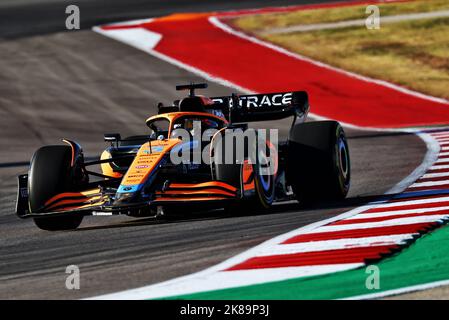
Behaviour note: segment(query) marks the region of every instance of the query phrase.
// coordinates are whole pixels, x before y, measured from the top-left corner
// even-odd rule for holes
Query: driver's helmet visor
[[[201,130],[204,130],[212,128],[218,128],[218,124],[216,121],[209,119],[187,118],[189,119],[185,119],[180,123],[176,123],[173,128],[176,129],[182,128],[186,130],[190,131],[201,126]]]

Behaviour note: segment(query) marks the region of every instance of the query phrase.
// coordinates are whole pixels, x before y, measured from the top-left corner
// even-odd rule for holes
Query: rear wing
[[[268,93],[265,94],[236,95],[221,97],[211,97],[215,104],[206,107],[206,109],[220,110],[230,122],[243,122],[262,121],[283,119],[291,116],[295,117],[302,117],[309,111],[308,94],[304,91],[296,91],[292,92]]]
[[[275,120],[281,119],[293,116],[295,121],[297,117],[305,117],[309,110],[308,94],[304,91],[296,91],[272,93],[241,95],[232,94],[231,96],[217,97],[208,98],[195,95],[195,89],[203,89],[207,88],[207,83],[202,83],[196,84],[193,83],[184,85],[177,85],[175,90],[189,90],[189,96],[181,100],[177,100],[170,106],[165,106],[161,103],[158,104],[158,114],[182,111],[181,104],[183,103],[188,105],[188,111],[197,111],[201,112],[210,111],[216,111],[216,113],[226,117],[229,122],[245,122]]]

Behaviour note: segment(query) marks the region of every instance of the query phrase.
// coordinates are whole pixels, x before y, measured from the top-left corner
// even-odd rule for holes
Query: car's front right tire
[[[70,191],[73,183],[73,178],[70,173],[71,159],[72,155],[70,146],[56,145],[54,146],[45,146],[37,150],[32,159],[29,173],[28,184],[29,208],[31,213],[39,213],[43,211],[48,200],[52,197],[60,193]],[[44,216],[34,218],[35,225],[41,229],[51,231],[76,229],[80,224],[84,216],[77,212],[72,212],[65,215],[55,216]]]
[[[83,215],[75,212],[71,213],[61,216],[57,216],[43,217],[35,218],[33,219],[36,226],[42,230],[51,231],[73,230],[79,227],[83,219]]]

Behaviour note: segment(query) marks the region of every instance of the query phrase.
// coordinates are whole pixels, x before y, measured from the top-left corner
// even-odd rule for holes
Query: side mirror
[[[112,146],[112,144],[115,143],[117,144],[121,139],[121,135],[118,133],[106,133],[108,134],[104,134],[104,141],[109,142],[110,142]]]

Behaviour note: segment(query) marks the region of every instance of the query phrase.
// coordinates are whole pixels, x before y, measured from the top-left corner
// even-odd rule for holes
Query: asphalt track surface
[[[145,132],[144,120],[155,111],[155,104],[160,101],[167,103],[180,96],[174,89],[174,84],[202,80],[191,74],[122,44],[88,31],[49,33],[58,30],[54,28],[41,31],[49,34],[23,38],[24,30],[11,28],[21,37],[0,42],[0,291],[0,299],[21,298],[82,298],[151,284],[204,269],[274,236],[332,216],[365,203],[386,191],[413,171],[422,161],[426,148],[422,141],[413,135],[347,130],[351,152],[353,185],[348,199],[340,203],[302,210],[294,203],[276,206],[272,211],[246,216],[239,212],[226,217],[222,212],[190,214],[176,221],[160,221],[122,217],[88,217],[77,231],[65,232],[47,232],[37,229],[31,220],[19,220],[14,213],[17,174],[28,170],[24,164],[31,158],[33,151],[42,145],[58,143],[60,138],[65,137],[80,141],[87,156],[96,156],[105,146],[101,136],[105,132],[120,132],[124,135]],[[72,264],[79,266],[81,273],[81,290],[67,290],[65,286],[65,267]],[[159,15],[176,11],[214,10],[220,6],[217,0],[208,8],[196,4],[202,1],[192,1],[192,5],[162,8],[152,15]],[[228,94],[231,90],[211,83],[207,94],[214,95]],[[137,5],[127,18],[151,16],[151,12],[137,12]],[[109,20],[121,20],[110,11]],[[247,7],[256,7],[256,3],[243,1]],[[0,1],[0,15],[5,12]],[[54,21],[49,16],[49,26]]]
[[[98,0],[0,0],[0,38],[13,39],[19,37],[55,32],[65,30],[66,9],[67,5],[76,5],[80,8],[81,16],[81,28],[85,29],[96,25],[113,22],[167,15],[172,13],[189,12],[205,12],[229,10],[258,8],[259,7],[280,6],[296,4],[308,4],[339,1],[319,0],[304,0],[300,1],[288,0],[241,0],[237,1],[223,0]]]

